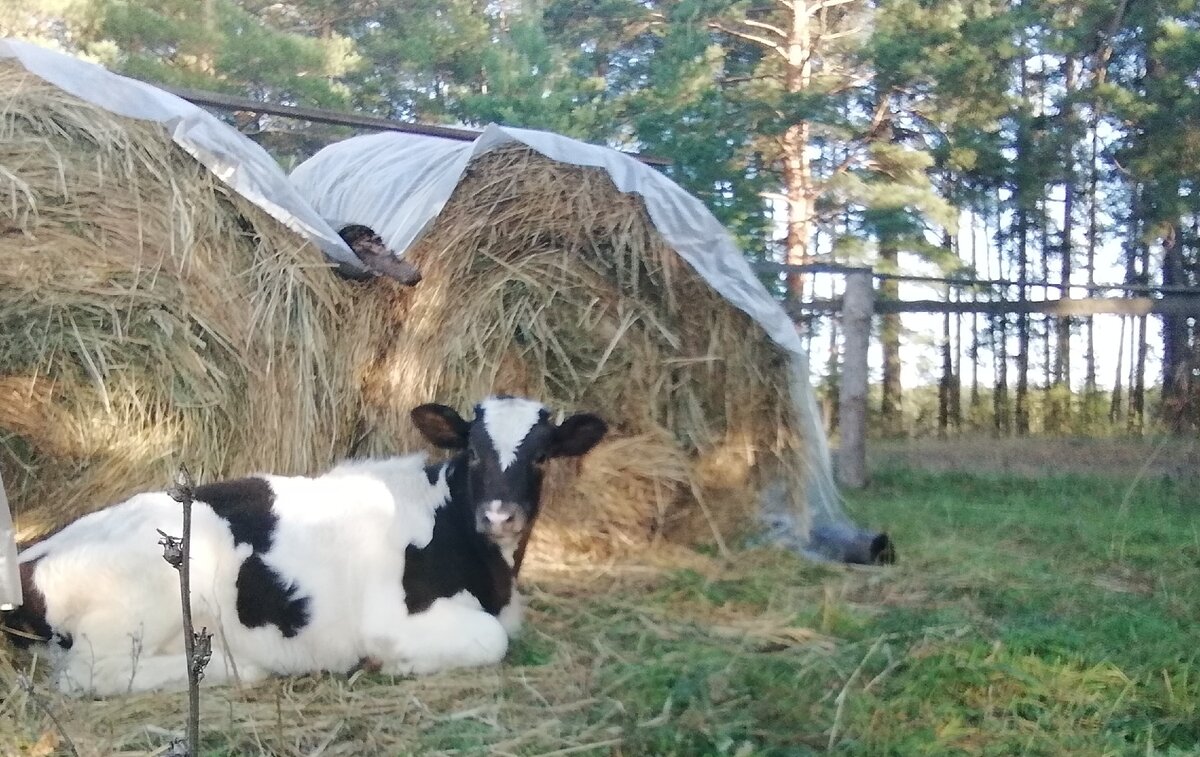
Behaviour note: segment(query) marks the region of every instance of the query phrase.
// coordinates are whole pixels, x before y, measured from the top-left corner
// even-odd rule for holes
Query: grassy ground
[[[1068,476],[1036,479],[906,471],[878,473],[870,490],[853,496],[852,509],[860,521],[886,525],[899,544],[901,564],[891,569],[822,568],[768,549],[741,553],[731,568],[704,557],[680,564],[537,570],[526,578],[531,600],[528,629],[502,668],[396,683],[376,676],[321,676],[275,682],[240,692],[220,689],[205,692],[206,754],[357,755],[427,753],[678,755],[1145,755],[1200,756],[1200,499],[1197,480],[1153,476],[1139,480]],[[8,690],[0,707],[0,753],[51,754],[67,750],[46,712],[53,712],[82,754],[153,754],[180,723],[180,697],[135,697],[97,702],[63,701],[38,688],[36,697],[21,689],[12,668],[0,673]]]

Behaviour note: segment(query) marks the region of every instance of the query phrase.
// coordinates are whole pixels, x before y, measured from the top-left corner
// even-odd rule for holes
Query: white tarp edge
[[[450,198],[472,158],[504,144],[519,142],[550,158],[563,163],[600,168],[608,172],[619,191],[640,195],[657,230],[698,274],[733,305],[749,315],[777,344],[793,355],[793,400],[810,447],[811,473],[807,524],[796,524],[805,534],[812,525],[847,524],[833,478],[828,447],[809,382],[807,356],[790,318],[760,282],[728,232],[700,201],[662,174],[626,154],[551,133],[491,125],[472,143],[411,134],[387,133],[356,137],[330,145],[294,169],[290,177],[301,195],[332,225],[362,224],[370,227],[401,256],[430,226]]]
[[[2,479],[0,479],[0,610],[12,609],[22,603],[22,594],[19,575],[18,558],[13,523]]]
[[[176,143],[230,187],[294,231],[318,245],[329,258],[357,270],[363,270],[362,264],[334,230],[298,196],[275,160],[256,143],[202,109],[176,96],[139,81],[114,74],[97,65],[23,41],[0,38],[0,58],[14,58],[30,72],[76,97],[122,116],[159,123]]]

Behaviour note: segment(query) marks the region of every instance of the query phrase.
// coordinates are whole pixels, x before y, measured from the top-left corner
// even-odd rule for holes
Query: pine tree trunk
[[[950,401],[950,408],[951,424],[957,432],[961,432],[963,423],[962,395],[963,327],[963,318],[962,313],[956,313],[954,317],[955,321],[954,350],[952,356],[952,381]],[[961,300],[961,296],[956,289],[954,298],[956,302]]]
[[[786,247],[786,263],[793,265],[802,265],[809,262],[810,251],[809,247],[814,223],[815,195],[812,169],[807,152],[811,137],[811,125],[804,120],[789,126],[785,131],[783,139],[783,176],[788,207]],[[812,68],[812,34],[809,10],[804,0],[790,0],[791,26],[788,39],[785,81],[787,92],[797,94],[806,91],[811,84]],[[805,295],[805,275],[791,271],[787,277],[788,289],[792,297],[801,300]]]
[[[1146,331],[1146,316],[1139,316],[1133,323],[1130,335],[1130,366],[1128,380],[1128,399],[1127,428],[1131,431],[1140,431],[1143,422]],[[1133,188],[1129,226],[1129,241],[1126,251],[1125,269],[1126,283],[1146,283],[1145,273],[1148,260],[1148,247],[1142,235],[1145,227],[1146,188],[1139,184]]]
[[[1030,422],[1028,400],[1029,379],[1030,319],[1028,314],[1022,313],[1017,316],[1018,339],[1016,400],[1015,411],[1015,433],[1021,436],[1029,434]],[[1020,261],[1018,277],[1021,282],[1018,286],[1018,301],[1023,302],[1027,300],[1027,290],[1025,284],[1027,271],[1026,260],[1026,246],[1024,242],[1024,231],[1019,249]],[[1024,228],[1025,222],[1021,220],[1018,225]],[[1026,214],[1021,213],[1022,219]]]
[[[980,350],[981,346],[978,313],[971,313],[971,335],[972,381],[970,397],[971,420],[975,420],[975,411],[981,403],[979,367],[980,363]],[[971,271],[978,271],[978,260],[976,220],[976,215],[971,213]],[[971,297],[973,301],[977,301],[977,297],[973,291]],[[987,232],[986,217],[984,227],[985,235]]]
[[[881,316],[880,338],[882,349],[883,369],[881,393],[881,419],[884,435],[897,436],[903,434],[900,341],[901,323],[899,314],[891,313]],[[879,255],[884,271],[896,271],[898,262],[898,250],[893,240],[881,234]],[[883,279],[880,284],[880,299],[899,299],[899,285],[895,279]]]
[[[827,408],[826,429],[831,430],[839,428],[840,422],[839,414],[840,400],[840,383],[841,367],[839,345],[840,344],[838,322],[837,318],[831,318],[830,323],[828,348],[829,352],[827,371],[827,385],[826,398]]]
[[[1138,317],[1137,340],[1137,355],[1135,372],[1130,394],[1131,408],[1130,416],[1132,429],[1140,433],[1145,429],[1145,379],[1148,342],[1147,338],[1148,324],[1148,317],[1143,315]]]
[[[1086,254],[1087,280],[1090,287],[1095,285],[1095,268],[1098,232],[1098,191],[1099,177],[1098,154],[1098,118],[1094,116],[1091,134],[1088,214],[1087,250]],[[1087,316],[1086,370],[1085,383],[1085,397],[1089,399],[1097,394],[1098,388],[1095,343],[1095,327],[1094,316]],[[1092,296],[1095,292],[1089,288],[1088,295]]]
[[[1005,436],[1011,434],[1011,420],[1009,411],[1008,376],[1007,318],[1003,316],[995,316],[993,331],[993,350],[995,355],[996,371],[996,385],[993,402],[994,425],[997,432]]]
[[[1163,345],[1162,360],[1162,419],[1173,433],[1182,431],[1185,425],[1184,409],[1188,400],[1189,338],[1187,317],[1179,315],[1164,315],[1162,322]],[[1177,225],[1172,224],[1169,234],[1165,235],[1162,242],[1164,255],[1163,274],[1163,284],[1169,286],[1186,285],[1186,278],[1183,246],[1176,231]]]
[[[1138,317],[1136,371],[1131,387],[1131,419],[1135,425],[1135,430],[1140,433],[1145,427],[1145,396],[1146,386],[1145,379],[1148,350],[1148,316],[1142,315]],[[1145,244],[1140,244],[1140,256],[1141,272],[1140,281],[1145,282],[1149,280],[1149,271],[1150,259],[1149,246]]]
[[[1010,401],[1008,389],[1008,319],[1006,315],[991,316],[991,334],[995,368],[995,387],[993,395],[993,421],[995,429],[999,434],[1008,436],[1011,432]],[[1003,244],[1000,238],[1002,221],[999,202],[996,203],[995,227],[997,236],[996,245],[996,279],[1006,279],[1006,274]]]
[[[1064,63],[1066,97],[1066,126],[1068,141],[1065,157],[1063,223],[1060,251],[1060,263],[1059,280],[1064,287],[1060,292],[1061,297],[1068,297],[1071,291],[1066,288],[1071,282],[1073,259],[1073,241],[1075,202],[1077,172],[1075,163],[1074,142],[1078,120],[1074,103],[1070,99],[1076,91],[1076,68],[1074,58],[1068,55]],[[1054,378],[1056,386],[1070,388],[1071,338],[1071,322],[1069,317],[1059,317],[1057,324],[1056,348]]]
[[[1042,366],[1043,370],[1041,428],[1045,431],[1048,425],[1057,428],[1059,417],[1055,410],[1051,394],[1053,386],[1052,337],[1054,333],[1055,319],[1047,314],[1040,319],[1042,327],[1040,337],[1042,352]],[[1040,203],[1040,269],[1038,274],[1042,282],[1050,282],[1050,261],[1052,246],[1050,236],[1050,227],[1048,185],[1042,185]],[[1042,287],[1042,299],[1049,299],[1049,287]]]
[[[1017,237],[1018,301],[1023,302],[1027,299],[1028,261],[1029,213],[1029,178],[1023,174],[1031,168],[1031,142],[1028,120],[1022,113],[1017,128],[1015,162],[1019,169],[1014,188],[1015,220]],[[1015,412],[1015,426],[1017,435],[1027,435],[1029,431],[1028,380],[1030,340],[1030,319],[1028,314],[1022,313],[1017,315],[1018,337],[1016,403]],[[1027,97],[1027,81],[1026,62],[1023,58],[1020,62],[1020,91],[1023,100]]]
[[[951,321],[950,314],[946,312],[943,316],[943,328],[941,349],[942,365],[941,375],[939,383],[938,422],[938,434],[940,438],[946,438],[951,416],[951,394],[953,382],[953,368],[951,348]],[[946,298],[949,302],[949,292],[947,288]]]
[[[1110,402],[1109,417],[1110,423],[1115,424],[1119,423],[1123,416],[1123,373],[1124,349],[1126,338],[1126,328],[1127,318],[1123,314],[1120,318],[1120,328],[1113,389]]]

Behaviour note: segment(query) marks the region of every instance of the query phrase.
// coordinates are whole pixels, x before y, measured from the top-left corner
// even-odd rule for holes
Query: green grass
[[[380,676],[316,676],[272,682],[240,694],[223,688],[205,692],[205,755],[267,754],[778,755],[828,754],[869,757],[936,755],[1127,755],[1200,756],[1200,484],[1196,481],[1041,478],[891,472],[877,475],[871,489],[851,495],[850,509],[859,522],[884,525],[897,541],[901,563],[889,569],[823,567],[771,549],[741,552],[731,567],[697,557],[684,567],[531,573],[524,581],[531,600],[527,628],[501,668],[398,683]],[[98,703],[66,701],[44,694],[66,729],[90,753],[150,754],[165,741],[145,725],[177,728],[182,700],[147,697]],[[0,706],[0,744],[29,745],[52,727],[37,706],[16,697]]]
[[[883,685],[858,700],[842,751],[852,754],[1200,754],[1200,508],[1193,482],[1145,481],[1131,488],[1114,481],[1069,477],[1028,480],[896,473],[879,477],[872,490],[857,499],[858,511],[873,520],[891,520],[898,542],[909,547],[901,581],[922,597],[910,606],[883,607],[864,632],[915,635],[937,624],[956,629],[951,636],[901,648],[905,661]]]
[[[732,577],[710,580],[690,570],[670,574],[640,602],[668,619],[654,634],[633,610],[605,612],[609,625],[577,630],[598,635],[607,647],[630,650],[627,661],[603,667],[600,684],[619,682],[625,714],[623,754],[818,754],[871,755],[1200,755],[1200,504],[1193,484],[1145,480],[1130,490],[1112,481],[1074,477],[1031,480],[947,474],[890,473],[878,476],[870,490],[854,496],[852,509],[863,522],[886,523],[899,545],[902,563],[890,571],[852,572],[814,567],[783,556],[758,553]],[[823,655],[802,648],[760,649],[706,633],[702,623],[681,620],[734,611],[749,616],[774,609],[791,610],[794,624],[832,636],[833,648]]]

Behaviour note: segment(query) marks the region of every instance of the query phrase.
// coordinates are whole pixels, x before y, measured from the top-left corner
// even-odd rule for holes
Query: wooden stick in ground
[[[867,484],[866,449],[868,387],[868,356],[874,296],[871,274],[862,272],[854,272],[846,275],[846,288],[843,300],[843,324],[845,342],[840,391],[839,424],[840,439],[837,472],[840,483],[849,488],[862,488]]]

